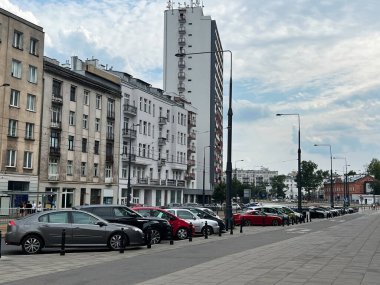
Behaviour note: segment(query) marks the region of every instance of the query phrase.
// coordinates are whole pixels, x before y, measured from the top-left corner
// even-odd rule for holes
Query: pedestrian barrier
[[[64,228],[62,231],[61,242],[61,246],[60,255],[63,256],[65,255],[65,248],[66,232]]]
[[[146,231],[146,232],[147,248],[151,248],[151,241],[152,235],[150,226],[149,226]]]

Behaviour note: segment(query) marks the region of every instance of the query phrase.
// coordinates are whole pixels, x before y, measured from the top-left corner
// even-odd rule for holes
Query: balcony
[[[162,166],[166,165],[166,159],[162,159],[162,158],[158,160],[158,167],[162,167]]]
[[[180,23],[185,23],[186,21],[186,16],[184,14],[180,14],[178,20]]]
[[[112,141],[114,140],[114,133],[107,132],[106,137],[107,140]]]
[[[128,129],[123,129],[123,137],[125,138],[136,139],[137,135],[137,131],[136,130]]]
[[[194,159],[190,159],[187,161],[187,165],[190,166],[195,166],[195,160]]]
[[[166,125],[167,121],[167,118],[165,117],[160,116],[159,119],[159,123],[158,121],[159,125]]]
[[[60,155],[60,148],[58,147],[50,147],[50,151],[49,152],[50,156],[55,156],[59,157]]]
[[[195,173],[187,173],[185,177],[187,181],[188,180],[195,180]]]
[[[126,154],[122,154],[122,160],[125,161],[129,161],[129,153],[124,153]],[[136,162],[136,154],[131,153],[131,162]]]
[[[50,127],[51,125],[51,128],[57,129],[61,129],[62,128],[61,123],[62,122],[51,122]]]
[[[184,26],[180,26],[178,29],[179,34],[186,34],[186,28]]]
[[[180,92],[184,92],[185,90],[185,84],[183,83],[179,83],[177,87],[178,87],[178,91]]]
[[[137,114],[137,107],[127,104],[124,104],[124,114],[129,115],[136,116]]]
[[[181,59],[178,61],[178,67],[181,68],[185,68],[186,67],[185,60]]]
[[[186,72],[179,72],[178,75],[178,79],[183,80],[186,78],[185,73]]]
[[[61,96],[54,96],[53,94],[52,98],[52,102],[58,104],[63,104],[63,97]]]
[[[48,181],[55,182],[59,181],[59,174],[48,174]]]
[[[113,163],[114,161],[114,156],[112,155],[106,155],[106,162],[108,162]]]
[[[105,184],[108,185],[112,184],[113,182],[113,178],[111,177],[106,177],[105,180]]]
[[[181,46],[185,46],[186,44],[186,38],[184,37],[179,37],[178,40],[178,44]]]
[[[196,151],[196,147],[193,145],[189,146],[188,147],[188,152],[193,153],[197,152]]]
[[[188,123],[189,126],[192,127],[196,127],[196,119],[194,118],[189,118]]]
[[[111,110],[107,110],[107,119],[115,120],[115,112]]]
[[[159,137],[158,140],[158,144],[159,146],[163,146],[166,145],[166,138],[162,137]]]
[[[143,184],[147,185],[149,182],[148,178],[139,178],[138,180],[138,184]]]
[[[196,133],[194,132],[190,132],[188,135],[188,139],[191,140],[195,140],[196,138]]]

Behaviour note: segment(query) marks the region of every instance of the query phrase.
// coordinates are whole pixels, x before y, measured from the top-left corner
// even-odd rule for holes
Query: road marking
[[[288,233],[293,234],[305,234],[311,231],[311,229],[303,228],[293,228],[291,229],[284,230]]]

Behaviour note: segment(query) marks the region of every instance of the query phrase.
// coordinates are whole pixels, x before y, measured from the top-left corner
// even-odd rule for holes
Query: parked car
[[[159,218],[149,217],[144,217],[130,208],[126,206],[120,205],[87,205],[83,206],[79,206],[75,207],[75,208],[92,213],[110,222],[136,226],[141,229],[145,234],[149,228],[151,231],[151,243],[154,244],[160,243],[161,239],[169,239],[171,236],[172,230],[171,226],[167,220]]]
[[[170,224],[172,227],[172,233],[173,237],[175,237],[180,240],[188,238],[188,231],[190,227],[190,223],[174,215],[163,209],[156,207],[134,207],[133,210],[134,210],[142,215],[142,216],[147,217],[154,217],[166,219]],[[193,227],[193,229],[193,235],[195,232]]]
[[[235,226],[236,225],[240,225],[242,222],[244,226],[258,225],[261,226],[277,226],[282,225],[282,218],[276,215],[267,214],[261,211],[253,210],[251,210],[244,213],[239,213],[233,214],[233,218]]]
[[[286,214],[283,209],[275,207],[267,206],[255,206],[253,207],[248,207],[249,210],[252,210],[261,211],[267,214],[273,215],[277,215],[278,216],[282,219],[284,224],[289,224],[290,222],[290,220],[289,215]]]
[[[191,207],[183,207],[183,209],[187,209],[194,213],[195,214],[200,218],[202,219],[213,220],[217,222],[221,231],[224,231],[226,227],[225,224],[225,222],[217,216],[215,215],[210,214],[207,210],[208,210],[207,208]]]
[[[324,209],[317,207],[311,206],[310,208],[309,206],[310,216],[312,218],[327,218],[328,216],[328,211],[327,211]]]
[[[122,227],[125,235],[127,245],[138,246],[145,244],[144,233],[138,228],[133,226],[110,223],[90,213],[76,210],[59,210],[55,211],[51,211],[35,213],[18,219],[9,221],[5,238],[5,244],[21,246],[24,253],[29,254],[39,253],[45,247],[60,247],[62,240],[62,233],[65,229],[65,245],[68,247],[103,246],[107,246],[111,249],[115,250],[120,248],[123,236]]]
[[[303,214],[296,211],[286,206],[275,204],[267,204],[269,205],[264,205],[266,206],[275,207],[273,208],[278,208],[284,211],[284,213],[288,215],[290,219],[291,220],[295,221],[299,221],[299,220],[303,219]]]
[[[183,219],[189,222],[190,223],[191,222],[194,227],[196,233],[198,233],[204,235],[206,230],[208,235],[214,234],[219,232],[219,226],[217,222],[213,220],[199,218],[198,216],[187,209],[178,209],[172,208],[174,209],[167,209],[167,211],[178,217]],[[205,224],[207,220],[207,228]]]

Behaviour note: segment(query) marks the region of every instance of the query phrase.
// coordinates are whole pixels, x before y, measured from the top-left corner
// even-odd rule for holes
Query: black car
[[[197,207],[188,207],[184,206],[179,208],[187,209],[194,213],[195,214],[200,218],[204,219],[213,220],[217,222],[218,222],[219,228],[221,231],[225,231],[225,224],[223,220],[218,217],[211,214],[201,208]]]
[[[83,206],[78,206],[74,208],[92,213],[110,222],[135,226],[141,229],[146,234],[149,227],[151,230],[151,243],[154,244],[159,243],[163,239],[168,239],[171,237],[172,229],[170,225],[167,220],[159,218],[151,217],[144,217],[138,213],[126,206],[118,205],[87,205]]]

